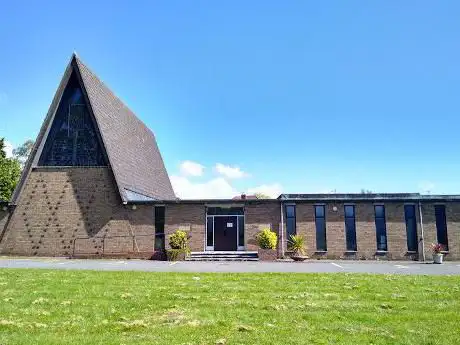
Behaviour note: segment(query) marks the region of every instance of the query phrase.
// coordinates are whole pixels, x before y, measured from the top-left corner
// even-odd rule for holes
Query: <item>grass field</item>
[[[460,344],[460,276],[409,276],[329,274],[201,274],[28,270],[0,270],[0,344],[225,344]]]

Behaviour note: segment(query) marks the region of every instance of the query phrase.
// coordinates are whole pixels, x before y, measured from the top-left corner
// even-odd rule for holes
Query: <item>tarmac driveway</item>
[[[365,273],[388,274],[428,274],[433,275],[460,274],[460,262],[446,262],[441,265],[420,262],[372,261],[345,261],[335,260],[307,261],[300,263],[287,261],[283,262],[168,262],[144,260],[83,260],[60,258],[24,258],[0,257],[0,268],[29,268],[56,269],[128,271],[175,272],[232,272],[237,273],[260,272],[283,272],[306,273]]]

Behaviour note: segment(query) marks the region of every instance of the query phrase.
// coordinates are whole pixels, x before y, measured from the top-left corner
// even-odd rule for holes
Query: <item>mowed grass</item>
[[[416,276],[337,274],[202,274],[34,270],[2,269],[0,273],[0,344],[249,344],[460,344],[460,276]]]

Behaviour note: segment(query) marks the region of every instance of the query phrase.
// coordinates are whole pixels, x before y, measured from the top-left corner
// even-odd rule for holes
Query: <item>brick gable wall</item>
[[[76,254],[123,253],[128,253],[133,251],[152,252],[154,235],[153,206],[137,206],[136,210],[122,205],[113,177],[109,168],[102,167],[92,168],[71,167],[73,168],[37,168],[32,171],[19,198],[0,246],[0,253],[5,254],[51,256],[66,256],[72,254],[74,245]],[[132,235],[136,237],[134,242]],[[104,236],[108,237],[103,241]]]

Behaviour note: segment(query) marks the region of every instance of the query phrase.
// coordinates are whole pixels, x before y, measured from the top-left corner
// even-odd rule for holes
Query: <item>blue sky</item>
[[[280,192],[359,192],[362,187],[377,192],[407,192],[460,193],[459,129],[460,125],[460,1],[363,1],[165,1],[127,2],[81,1],[70,7],[62,2],[3,1],[0,17],[0,134],[15,146],[29,138],[35,138],[71,54],[75,50],[83,60],[155,133],[168,169],[179,195],[186,197],[211,196],[222,197],[241,192],[264,191],[273,194]]]

